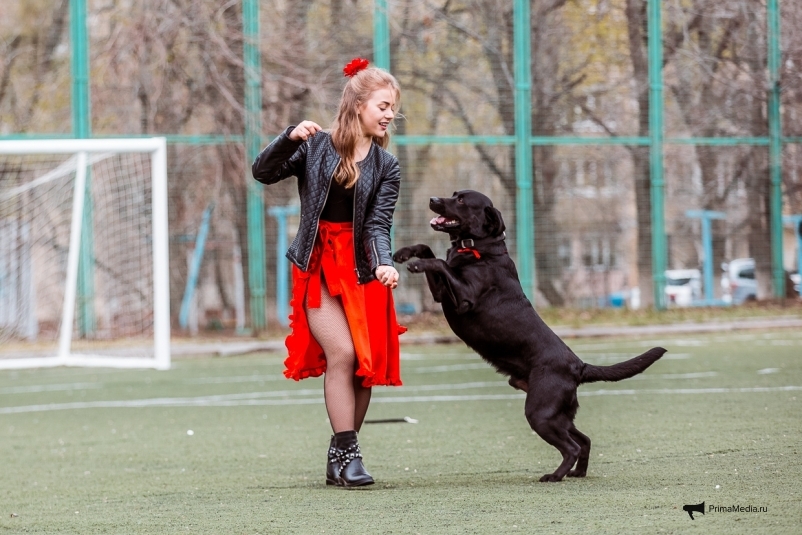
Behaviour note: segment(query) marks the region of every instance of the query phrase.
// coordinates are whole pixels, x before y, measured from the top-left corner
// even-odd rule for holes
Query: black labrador
[[[591,442],[573,423],[578,407],[577,386],[596,381],[618,381],[639,374],[660,358],[667,350],[656,347],[635,358],[610,366],[597,366],[583,362],[541,319],[523,292],[514,263],[507,253],[503,218],[487,196],[475,191],[463,189],[449,198],[431,197],[429,207],[438,215],[429,222],[434,230],[448,233],[452,243],[445,260],[437,259],[428,245],[420,244],[399,249],[392,258],[399,263],[415,257],[406,267],[412,273],[424,273],[435,301],[441,303],[446,320],[454,333],[501,373],[510,377],[509,385],[526,392],[525,415],[532,429],[544,440],[559,450],[564,460],[555,471],[540,478],[541,482],[556,482],[566,477],[584,477],[587,472]]]

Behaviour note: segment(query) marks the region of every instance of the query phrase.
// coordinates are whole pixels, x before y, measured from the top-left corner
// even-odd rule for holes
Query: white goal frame
[[[170,343],[168,217],[166,139],[162,137],[155,138],[16,140],[0,141],[0,154],[77,154],[77,164],[73,200],[66,282],[57,354],[53,356],[0,359],[0,369],[14,369],[61,366],[169,369],[171,364]],[[79,260],[88,160],[92,153],[149,153],[151,158],[152,198],[154,319],[153,324],[154,357],[131,357],[105,356],[94,354],[74,354],[71,349],[77,287]]]

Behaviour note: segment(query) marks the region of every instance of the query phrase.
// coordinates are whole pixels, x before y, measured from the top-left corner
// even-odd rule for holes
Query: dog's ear
[[[486,229],[489,236],[497,236],[502,234],[506,228],[500,211],[495,208],[487,205],[484,209],[485,217],[485,221],[483,227]]]

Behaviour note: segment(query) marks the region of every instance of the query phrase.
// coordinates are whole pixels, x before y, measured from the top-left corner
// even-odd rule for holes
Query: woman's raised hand
[[[399,275],[396,269],[392,266],[380,265],[375,269],[375,276],[383,285],[392,289],[396,288],[398,284]]]
[[[310,137],[323,129],[318,124],[312,121],[305,120],[298,124],[289,135],[290,139],[295,141],[300,140],[306,141]]]

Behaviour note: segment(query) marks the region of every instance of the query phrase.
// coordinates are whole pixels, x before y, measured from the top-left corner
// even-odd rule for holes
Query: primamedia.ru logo
[[[769,510],[767,506],[746,505],[746,506],[737,504],[725,506],[720,506],[709,504],[707,512],[724,513],[765,513]]]
[[[738,504],[724,506],[711,504],[705,507],[705,501],[698,504],[689,504],[684,506],[683,510],[687,512],[691,520],[695,520],[694,513],[700,513],[704,515],[707,513],[765,513],[769,510],[767,506],[746,505],[746,506]]]

